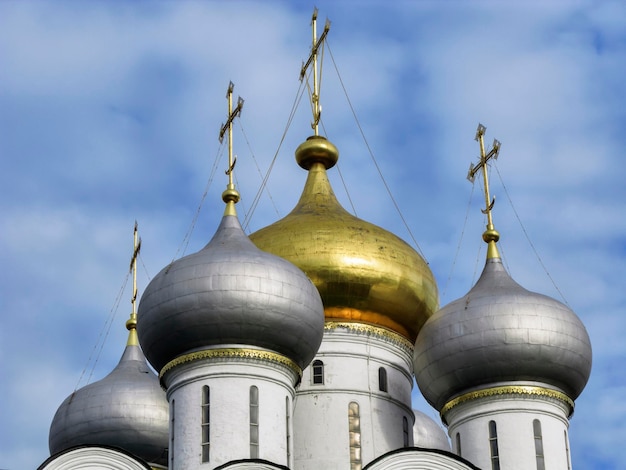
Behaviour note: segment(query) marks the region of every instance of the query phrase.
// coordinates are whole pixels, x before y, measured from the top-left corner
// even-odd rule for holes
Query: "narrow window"
[[[201,428],[202,440],[201,444],[202,450],[202,462],[209,462],[210,452],[210,390],[208,386],[203,386],[202,391],[202,413]]]
[[[380,367],[378,372],[379,382],[379,390],[383,392],[387,392],[388,391],[387,380],[387,373],[385,368],[384,367]]]
[[[456,434],[456,452],[458,456],[462,456],[461,439],[460,433],[458,431]]]
[[[175,432],[175,401],[173,398],[171,402],[170,413],[170,453],[169,451],[170,457],[170,467],[174,469],[174,454],[175,454],[174,450]]]
[[[360,420],[359,404],[355,402],[349,402],[349,433],[350,455],[350,470],[361,470],[362,465],[361,456],[361,443]]]
[[[409,447],[409,429],[408,420],[406,416],[404,416],[403,419],[403,446],[405,447]]]
[[[287,395],[286,400],[286,450],[287,466],[290,466],[290,459],[291,455],[290,448],[291,443],[290,428],[291,422],[289,397]]]
[[[250,458],[259,458],[259,403],[258,388],[255,386],[251,386],[250,389]]]
[[[312,370],[312,374],[313,384],[324,384],[324,364],[321,360],[317,360],[313,362]]]
[[[497,434],[497,430],[495,421],[489,421],[489,437],[490,451],[492,466],[492,470],[500,470],[499,455],[498,449]]]
[[[567,464],[567,470],[571,470],[571,461],[569,443],[567,432],[568,431],[564,430],[564,435],[565,445]]]
[[[533,429],[535,449],[536,458],[537,470],[545,470],[544,453],[543,447],[542,436],[541,424],[539,420],[535,419],[533,422]]]

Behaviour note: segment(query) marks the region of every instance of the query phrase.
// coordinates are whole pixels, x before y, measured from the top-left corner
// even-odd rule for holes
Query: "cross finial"
[[[241,114],[244,101],[241,97],[238,97],[237,106],[233,109],[232,104],[232,100],[234,85],[231,80],[229,84],[226,96],[228,103],[228,117],[226,123],[222,125],[219,135],[220,144],[223,141],[224,135],[228,130],[228,168],[225,172],[229,179],[227,188],[222,194],[222,199],[227,205],[225,215],[235,215],[234,208],[234,204],[238,202],[240,197],[238,192],[235,188],[233,181],[233,172],[236,162],[236,155],[233,159],[232,144],[232,124],[235,118]]]
[[[487,217],[487,229],[483,234],[483,239],[488,245],[488,249],[487,258],[498,258],[500,257],[495,243],[499,240],[499,234],[494,228],[491,212],[495,203],[495,197],[490,200],[488,173],[488,168],[487,164],[492,158],[497,159],[501,145],[499,141],[495,139],[493,143],[492,148],[488,153],[485,153],[484,138],[486,127],[479,123],[476,133],[475,140],[479,142],[480,148],[480,160],[477,165],[471,164],[469,170],[467,177],[469,181],[473,183],[475,178],[476,173],[482,169],[483,177],[486,208],[481,210]]]
[[[132,272],[133,282],[131,301],[132,308],[129,320],[126,323],[126,327],[129,331],[129,337],[126,345],[138,345],[136,330],[137,320],[136,306],[137,292],[137,259],[139,255],[141,247],[141,240],[138,236],[138,225],[136,220],[135,222],[133,236],[133,253],[130,264],[130,271]]]
[[[318,52],[319,48],[323,43],[330,29],[330,22],[327,18],[325,25],[324,30],[318,40],[317,35],[317,15],[318,11],[315,7],[312,17],[312,46],[310,55],[306,63],[303,63],[300,74],[300,80],[303,80],[309,65],[313,64],[313,90],[311,96],[311,101],[313,116],[313,120],[311,124],[315,136],[319,135],[318,127],[321,116],[321,111],[319,83],[321,80],[321,67],[318,75]]]

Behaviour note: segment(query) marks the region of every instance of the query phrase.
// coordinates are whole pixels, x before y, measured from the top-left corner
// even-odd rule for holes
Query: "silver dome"
[[[310,363],[320,345],[323,333],[324,319],[323,305],[318,291],[306,275],[297,267],[283,259],[260,250],[245,235],[236,216],[225,215],[212,240],[199,252],[180,259],[162,270],[150,283],[144,292],[139,307],[137,328],[141,345],[150,363],[159,371],[171,360],[190,351],[222,345],[249,345],[271,350],[286,356],[303,368]]]
[[[417,338],[414,355],[414,368],[418,385],[427,401],[439,410],[454,396],[470,389],[491,384],[514,381],[540,382],[555,387],[574,399],[581,393],[590,375],[592,355],[589,337],[583,324],[569,308],[554,299],[528,291],[511,279],[499,258],[490,258],[487,262],[479,281],[465,296],[444,307],[427,321]]]
[[[52,455],[75,446],[84,445],[101,445],[118,447],[153,464],[167,465],[168,445],[168,405],[164,391],[160,387],[157,377],[149,368],[138,345],[128,345],[125,350],[119,363],[111,373],[101,380],[78,390],[65,399],[57,411],[52,422],[49,435],[49,448]]]
[[[451,452],[451,447],[448,438],[443,428],[432,419],[424,413],[414,409],[415,421],[413,428],[414,444],[417,447],[428,449],[437,449]]]

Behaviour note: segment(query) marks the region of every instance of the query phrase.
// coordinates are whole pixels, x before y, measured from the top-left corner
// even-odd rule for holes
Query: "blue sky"
[[[116,304],[132,252],[132,227],[138,219],[143,244],[139,275],[139,290],[171,259],[198,250],[210,239],[221,217],[227,162],[216,136],[226,117],[225,91],[231,79],[246,105],[235,130],[236,181],[243,198],[238,207],[241,220],[247,219],[263,177],[276,154],[276,163],[246,231],[254,231],[282,217],[295,205],[306,175],[294,162],[293,151],[310,133],[310,109],[303,101],[280,144],[299,86],[299,69],[310,48],[312,2],[30,2],[0,1],[0,308],[0,423],[0,469],[35,469],[48,455],[46,435],[55,410],[98,356],[91,381],[100,379],[117,364],[125,343],[130,294],[128,285]],[[318,1],[320,31],[326,16],[332,21],[322,83],[322,132],[340,149],[339,171],[331,170],[331,179],[342,204],[360,217],[419,244],[439,283],[442,306],[464,294],[476,279],[484,261],[482,195],[465,178],[469,164],[479,157],[474,134],[479,121],[487,127],[486,143],[497,137],[502,143],[500,158],[491,169],[495,227],[501,232],[501,251],[512,276],[525,287],[565,301],[584,321],[593,343],[594,362],[591,378],[577,405],[570,431],[574,467],[618,469],[626,458],[626,379],[624,375],[626,312],[626,162],[626,6],[620,1],[517,2],[475,1],[371,1],[359,2]],[[370,149],[411,233],[405,227],[372,161]],[[207,185],[208,192],[190,236],[186,239]],[[417,397],[415,405],[436,419],[437,414]],[[341,85],[345,90],[367,141],[363,139]]]

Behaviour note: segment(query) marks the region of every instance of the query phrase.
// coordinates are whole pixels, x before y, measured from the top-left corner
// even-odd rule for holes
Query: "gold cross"
[[[495,196],[490,203],[489,186],[487,164],[490,159],[497,159],[501,145],[499,141],[495,139],[493,143],[492,148],[487,154],[485,153],[484,140],[483,138],[486,130],[486,127],[479,123],[476,134],[475,139],[480,145],[480,161],[476,166],[471,162],[467,178],[468,180],[473,183],[477,172],[482,169],[483,171],[484,188],[486,203],[486,209],[481,211],[488,216],[488,224],[492,226],[491,211],[495,202]]]
[[[307,61],[302,65],[300,75],[301,82],[306,75],[306,71],[311,63],[313,63],[313,91],[311,99],[312,100],[313,118],[311,125],[314,131],[314,135],[318,136],[318,127],[321,116],[321,107],[319,97],[320,90],[318,82],[321,81],[321,69],[319,73],[319,80],[318,79],[318,50],[328,34],[330,27],[330,22],[327,18],[325,25],[324,30],[319,39],[317,37],[317,17],[318,9],[315,7],[312,17],[312,39],[313,37],[311,53]]]
[[[136,306],[137,290],[137,259],[139,255],[141,247],[141,240],[138,236],[138,225],[136,220],[135,222],[133,236],[133,253],[130,264],[130,270],[132,271],[133,279],[132,295],[131,302],[132,308],[129,320],[126,321],[126,326],[130,333],[129,334],[127,345],[138,345],[136,334],[137,316]]]
[[[228,150],[229,166],[225,173],[229,176],[229,184],[232,184],[232,171],[236,163],[236,156],[233,161],[232,148],[232,124],[235,118],[241,114],[244,101],[241,97],[238,97],[237,107],[233,110],[232,107],[232,99],[234,84],[230,81],[226,96],[228,103],[228,118],[225,124],[222,125],[219,135],[219,140],[222,144],[224,135],[228,129],[228,136],[229,140],[228,145]]]
[[[474,182],[476,173],[482,169],[486,207],[482,212],[487,215],[487,229],[483,234],[483,240],[488,243],[489,247],[487,256],[490,258],[500,257],[495,244],[499,239],[499,234],[494,228],[491,211],[495,203],[495,197],[490,200],[488,173],[488,167],[487,163],[492,159],[497,159],[501,145],[499,141],[495,139],[493,143],[492,148],[488,153],[485,153],[484,136],[486,129],[482,124],[479,124],[476,133],[475,140],[479,142],[480,146],[480,160],[477,165],[471,164],[469,170],[467,177],[469,181]]]
[[[232,124],[235,118],[240,115],[244,102],[244,100],[239,96],[236,107],[233,111],[232,103],[232,99],[234,84],[230,81],[226,96],[228,103],[228,117],[226,123],[222,125],[219,135],[220,144],[223,140],[224,135],[228,129],[228,168],[225,172],[229,179],[227,188],[222,194],[222,200],[227,203],[225,215],[236,215],[234,204],[238,202],[240,197],[238,192],[235,188],[233,181],[233,171],[236,161],[236,156],[233,160],[232,143]]]
[[[137,266],[137,259],[140,252],[141,246],[141,238],[138,237],[138,224],[136,220],[135,222],[133,236],[133,242],[134,248],[132,258],[131,256],[130,269],[133,274],[133,290],[131,302],[133,306],[132,313],[135,314],[136,310],[135,306],[137,295],[137,284],[136,280]]]

